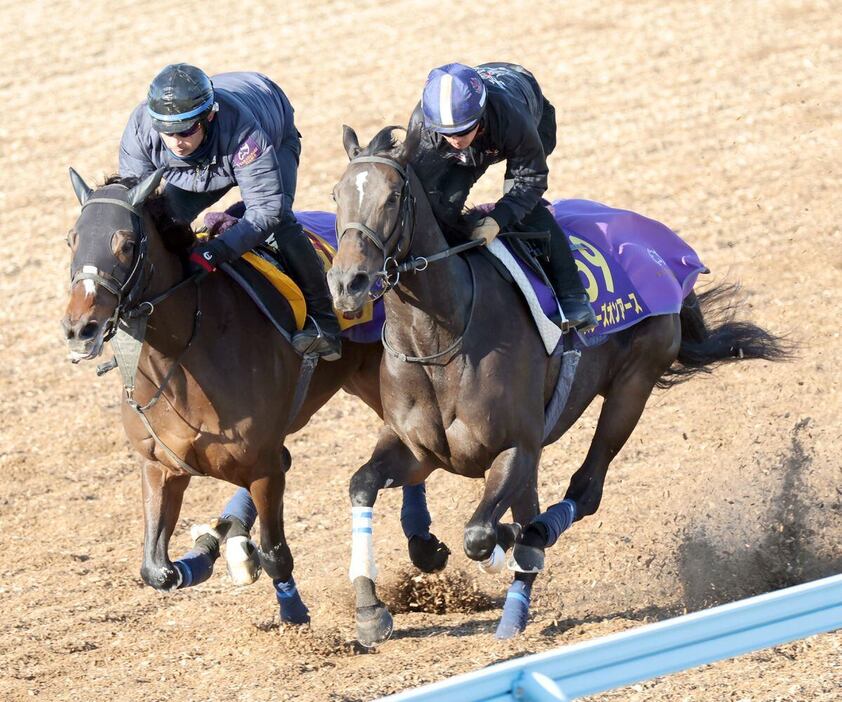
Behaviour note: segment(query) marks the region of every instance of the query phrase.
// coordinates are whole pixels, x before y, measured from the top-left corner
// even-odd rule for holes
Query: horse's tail
[[[774,335],[752,323],[734,320],[740,285],[723,283],[715,286],[699,294],[691,292],[684,301],[680,313],[682,340],[676,361],[657,382],[658,387],[667,388],[687,380],[699,373],[709,373],[718,365],[745,359],[786,360],[793,356],[796,346],[788,339]]]

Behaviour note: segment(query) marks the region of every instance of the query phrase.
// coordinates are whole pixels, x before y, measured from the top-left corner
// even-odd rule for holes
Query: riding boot
[[[581,331],[587,331],[597,326],[597,320],[584,287],[566,237],[553,216],[544,206],[538,206],[547,216],[541,216],[541,222],[550,233],[549,250],[549,260],[543,267],[556,293],[562,311],[571,326]]]
[[[293,346],[301,353],[315,353],[329,361],[338,360],[341,356],[340,327],[334,311],[322,264],[311,243],[297,222],[293,220],[294,226],[287,224],[282,231],[276,233],[274,238],[286,268],[301,289],[306,301],[308,315],[306,324],[304,329],[295,333],[292,338]]]

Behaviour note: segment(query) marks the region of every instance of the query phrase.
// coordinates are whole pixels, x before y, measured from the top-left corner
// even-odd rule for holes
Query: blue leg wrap
[[[524,630],[528,620],[532,584],[521,580],[514,580],[507,593],[502,615],[495,634],[495,638],[502,639],[511,638]]]
[[[560,535],[572,525],[576,515],[576,505],[574,501],[570,499],[565,499],[561,502],[553,505],[533,520],[533,523],[540,523],[546,528],[548,535],[547,543],[545,547],[550,547],[554,545]]]
[[[207,580],[213,572],[214,560],[205,550],[194,549],[190,551],[173,564],[181,573],[182,579],[179,589],[197,585]]]
[[[425,483],[419,485],[403,487],[403,501],[401,511],[401,525],[407,540],[417,535],[426,540],[430,538],[431,517],[427,505]]]
[[[294,579],[291,577],[286,582],[279,579],[274,579],[273,582],[276,592],[276,597],[280,606],[280,615],[281,621],[294,624],[304,624],[309,622],[310,618],[308,609],[302,600],[296,586]]]
[[[251,530],[257,517],[257,512],[248,490],[244,488],[239,488],[223,509],[221,515],[222,518],[235,518],[242,522],[248,530]]]

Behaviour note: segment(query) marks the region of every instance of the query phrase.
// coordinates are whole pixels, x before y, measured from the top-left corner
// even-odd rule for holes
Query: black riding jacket
[[[450,167],[474,169],[474,183],[491,165],[505,160],[507,164],[507,178],[513,179],[512,187],[498,200],[490,214],[503,230],[512,223],[521,221],[540,201],[547,188],[548,170],[544,145],[539,128],[547,103],[533,75],[519,65],[504,63],[488,63],[475,67],[487,88],[487,104],[480,122],[480,131],[467,149],[460,151],[453,149],[442,136],[425,126],[421,104],[417,105],[410,119],[407,142],[412,143],[417,139],[418,145],[411,163],[427,191],[434,190]],[[555,141],[554,135],[555,125],[552,119],[552,146]]]

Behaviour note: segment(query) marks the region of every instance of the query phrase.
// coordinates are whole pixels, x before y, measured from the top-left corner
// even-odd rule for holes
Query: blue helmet
[[[470,129],[478,122],[484,111],[487,95],[485,86],[479,74],[471,67],[458,63],[452,63],[432,70],[429,75],[423,92],[422,107],[426,126],[442,134],[457,134]]]

